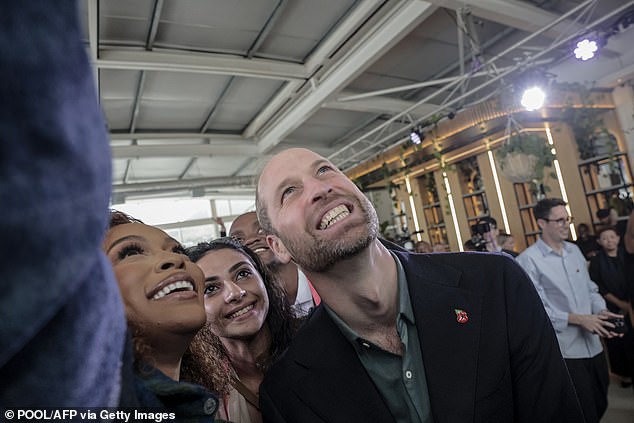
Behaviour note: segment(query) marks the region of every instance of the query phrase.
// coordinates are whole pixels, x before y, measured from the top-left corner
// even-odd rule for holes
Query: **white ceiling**
[[[84,0],[82,8],[86,42],[95,70],[101,102],[111,132],[115,196],[163,196],[169,194],[220,193],[252,192],[254,177],[265,161],[277,150],[291,146],[306,146],[321,153],[345,170],[404,140],[410,128],[433,115],[443,115],[483,99],[513,80],[513,75],[537,63],[560,81],[595,81],[607,87],[632,76],[634,68],[634,30],[621,25],[599,56],[586,64],[571,58],[570,47],[582,32],[607,31],[620,18],[634,15],[634,1],[616,0],[384,0]]]

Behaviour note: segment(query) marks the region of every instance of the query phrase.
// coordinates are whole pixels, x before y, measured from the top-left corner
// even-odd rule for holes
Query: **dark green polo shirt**
[[[421,351],[411,302],[407,286],[407,280],[402,266],[398,259],[392,254],[397,266],[398,278],[398,285],[399,311],[397,317],[397,330],[404,348],[403,356],[399,356],[386,351],[369,341],[359,336],[332,310],[324,303],[325,308],[341,331],[345,338],[349,340],[356,352],[362,364],[371,378],[395,419],[397,423],[433,423],[427,386]]]

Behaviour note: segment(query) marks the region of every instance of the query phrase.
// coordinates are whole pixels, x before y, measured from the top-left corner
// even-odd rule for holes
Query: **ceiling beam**
[[[141,140],[164,140],[173,141],[173,143],[167,144],[143,145],[111,145],[113,159],[130,159],[148,157],[194,157],[217,156],[259,156],[255,143],[239,135],[227,134],[214,134],[193,132],[181,133],[157,132],[125,133],[116,132],[109,135],[112,141]],[[183,140],[207,140],[205,144],[184,144]]]
[[[374,97],[355,100],[343,101],[337,100],[329,101],[323,104],[323,108],[339,110],[343,110],[372,113],[381,114],[396,114],[412,106],[414,102],[386,96],[374,96]],[[411,115],[423,115],[431,111],[436,109],[439,105],[431,104],[422,104],[413,109]],[[340,93],[339,97],[348,97],[360,94],[350,91],[344,91]]]
[[[259,49],[273,29],[276,23],[285,10],[287,6],[288,0],[278,0],[278,2],[274,9],[272,13],[267,20],[264,26],[261,30],[256,39],[248,51],[246,57],[251,59],[253,56]]]
[[[325,71],[324,75],[309,90],[294,101],[280,116],[276,118],[274,124],[259,138],[258,145],[259,150],[264,153],[268,152],[293,131],[311,117],[332,94],[340,90],[354,78],[360,74],[437,9],[428,2],[417,0],[400,1],[391,9],[353,46]]]
[[[137,145],[125,146],[111,146],[113,159],[127,159],[157,157],[207,157],[230,156],[253,157],[259,157],[260,155],[256,148],[252,146],[248,150],[244,146],[220,145],[210,145],[206,144],[200,145],[184,145],[173,144],[169,145],[159,145],[141,146]]]
[[[255,187],[255,176],[237,176],[233,177],[216,177],[163,181],[147,182],[127,184],[113,184],[113,193],[138,193],[169,190],[185,190],[202,187],[203,188],[250,187]]]
[[[246,141],[241,143],[221,144],[214,143],[210,144],[182,144],[178,143],[165,145],[141,145],[119,146],[111,146],[113,159],[127,159],[157,157],[207,157],[230,156],[253,157],[259,157],[260,155],[255,145],[251,142]]]
[[[117,49],[100,49],[96,65],[101,69],[146,70],[184,72],[211,74],[230,75],[259,78],[294,81],[305,81],[309,76],[304,65],[286,62],[263,59],[249,59],[226,55],[205,53],[176,52]]]
[[[146,41],[146,50],[153,50],[153,46],[156,36],[158,30],[158,26],[160,22],[160,16],[161,16],[164,4],[164,0],[155,0],[154,5],[153,11],[150,24],[150,27]]]
[[[354,33],[358,27],[362,25],[381,3],[383,0],[362,0],[343,21],[317,48],[306,61],[305,67],[308,74],[313,73],[327,62],[329,57]],[[294,97],[304,82],[295,80],[287,82],[275,95],[249,124],[243,133],[245,138],[249,138],[254,137],[279,110],[289,101]]]
[[[428,0],[437,6],[457,10],[467,6],[473,15],[495,22],[522,30],[528,32],[533,32],[545,26],[559,17],[559,15],[545,10],[533,5],[515,0]],[[555,25],[544,34],[553,38],[562,35],[570,34],[582,28],[582,24],[568,20]]]
[[[576,33],[572,33],[564,37],[541,50],[534,55],[526,58],[518,63],[512,68],[484,82],[476,87],[472,88],[467,92],[445,103],[445,108],[452,106],[463,99],[468,97],[489,86],[519,69],[526,66],[531,62],[534,62],[544,56],[548,53],[570,42],[580,35],[581,31]],[[510,51],[522,45],[576,13],[582,8],[587,6],[592,0],[588,0],[572,9],[567,12],[541,29],[531,34],[522,40],[514,44],[487,61],[484,66],[494,62],[500,57],[504,56]],[[346,157],[341,161],[337,160],[342,153],[353,146],[358,142],[362,141],[363,137],[356,140],[351,141],[344,147],[328,157],[336,164],[346,170],[344,163],[353,161],[357,163],[368,159],[369,157],[354,159],[373,147],[369,146]],[[634,1],[629,2],[609,11],[608,13],[587,24],[587,28],[594,28],[599,26],[615,16],[623,12],[634,5]],[[405,133],[406,127],[392,132],[374,144],[377,145],[382,142],[398,136],[400,140],[392,142],[392,147],[400,144],[406,140]],[[438,93],[434,93],[420,101],[421,105],[435,97]],[[365,134],[366,137],[370,135],[383,127],[379,126]],[[385,125],[397,118],[400,115],[395,115],[383,125]],[[406,113],[406,111],[400,113]]]
[[[119,132],[111,132],[110,135],[111,140],[187,140],[210,140],[211,142],[222,143],[238,143],[248,141],[240,135],[230,134],[205,133],[195,132]],[[248,142],[253,145],[251,141]]]

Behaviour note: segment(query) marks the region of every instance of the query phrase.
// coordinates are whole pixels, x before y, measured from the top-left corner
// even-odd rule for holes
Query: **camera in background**
[[[490,223],[486,222],[478,222],[470,227],[471,231],[471,238],[468,242],[470,248],[474,251],[487,251],[486,247],[487,241],[484,235],[492,230]]]

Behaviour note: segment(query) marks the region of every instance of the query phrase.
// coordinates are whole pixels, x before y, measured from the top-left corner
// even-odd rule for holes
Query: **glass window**
[[[114,204],[111,208],[125,212],[149,225],[155,225],[199,219],[207,219],[211,218],[211,210],[209,200],[205,199],[162,199],[160,200],[143,200],[127,202],[123,204]]]
[[[164,230],[167,234],[182,243],[186,247],[193,246],[200,242],[205,242],[219,237],[220,235],[216,230],[216,225],[202,225],[196,226],[170,229]]]

